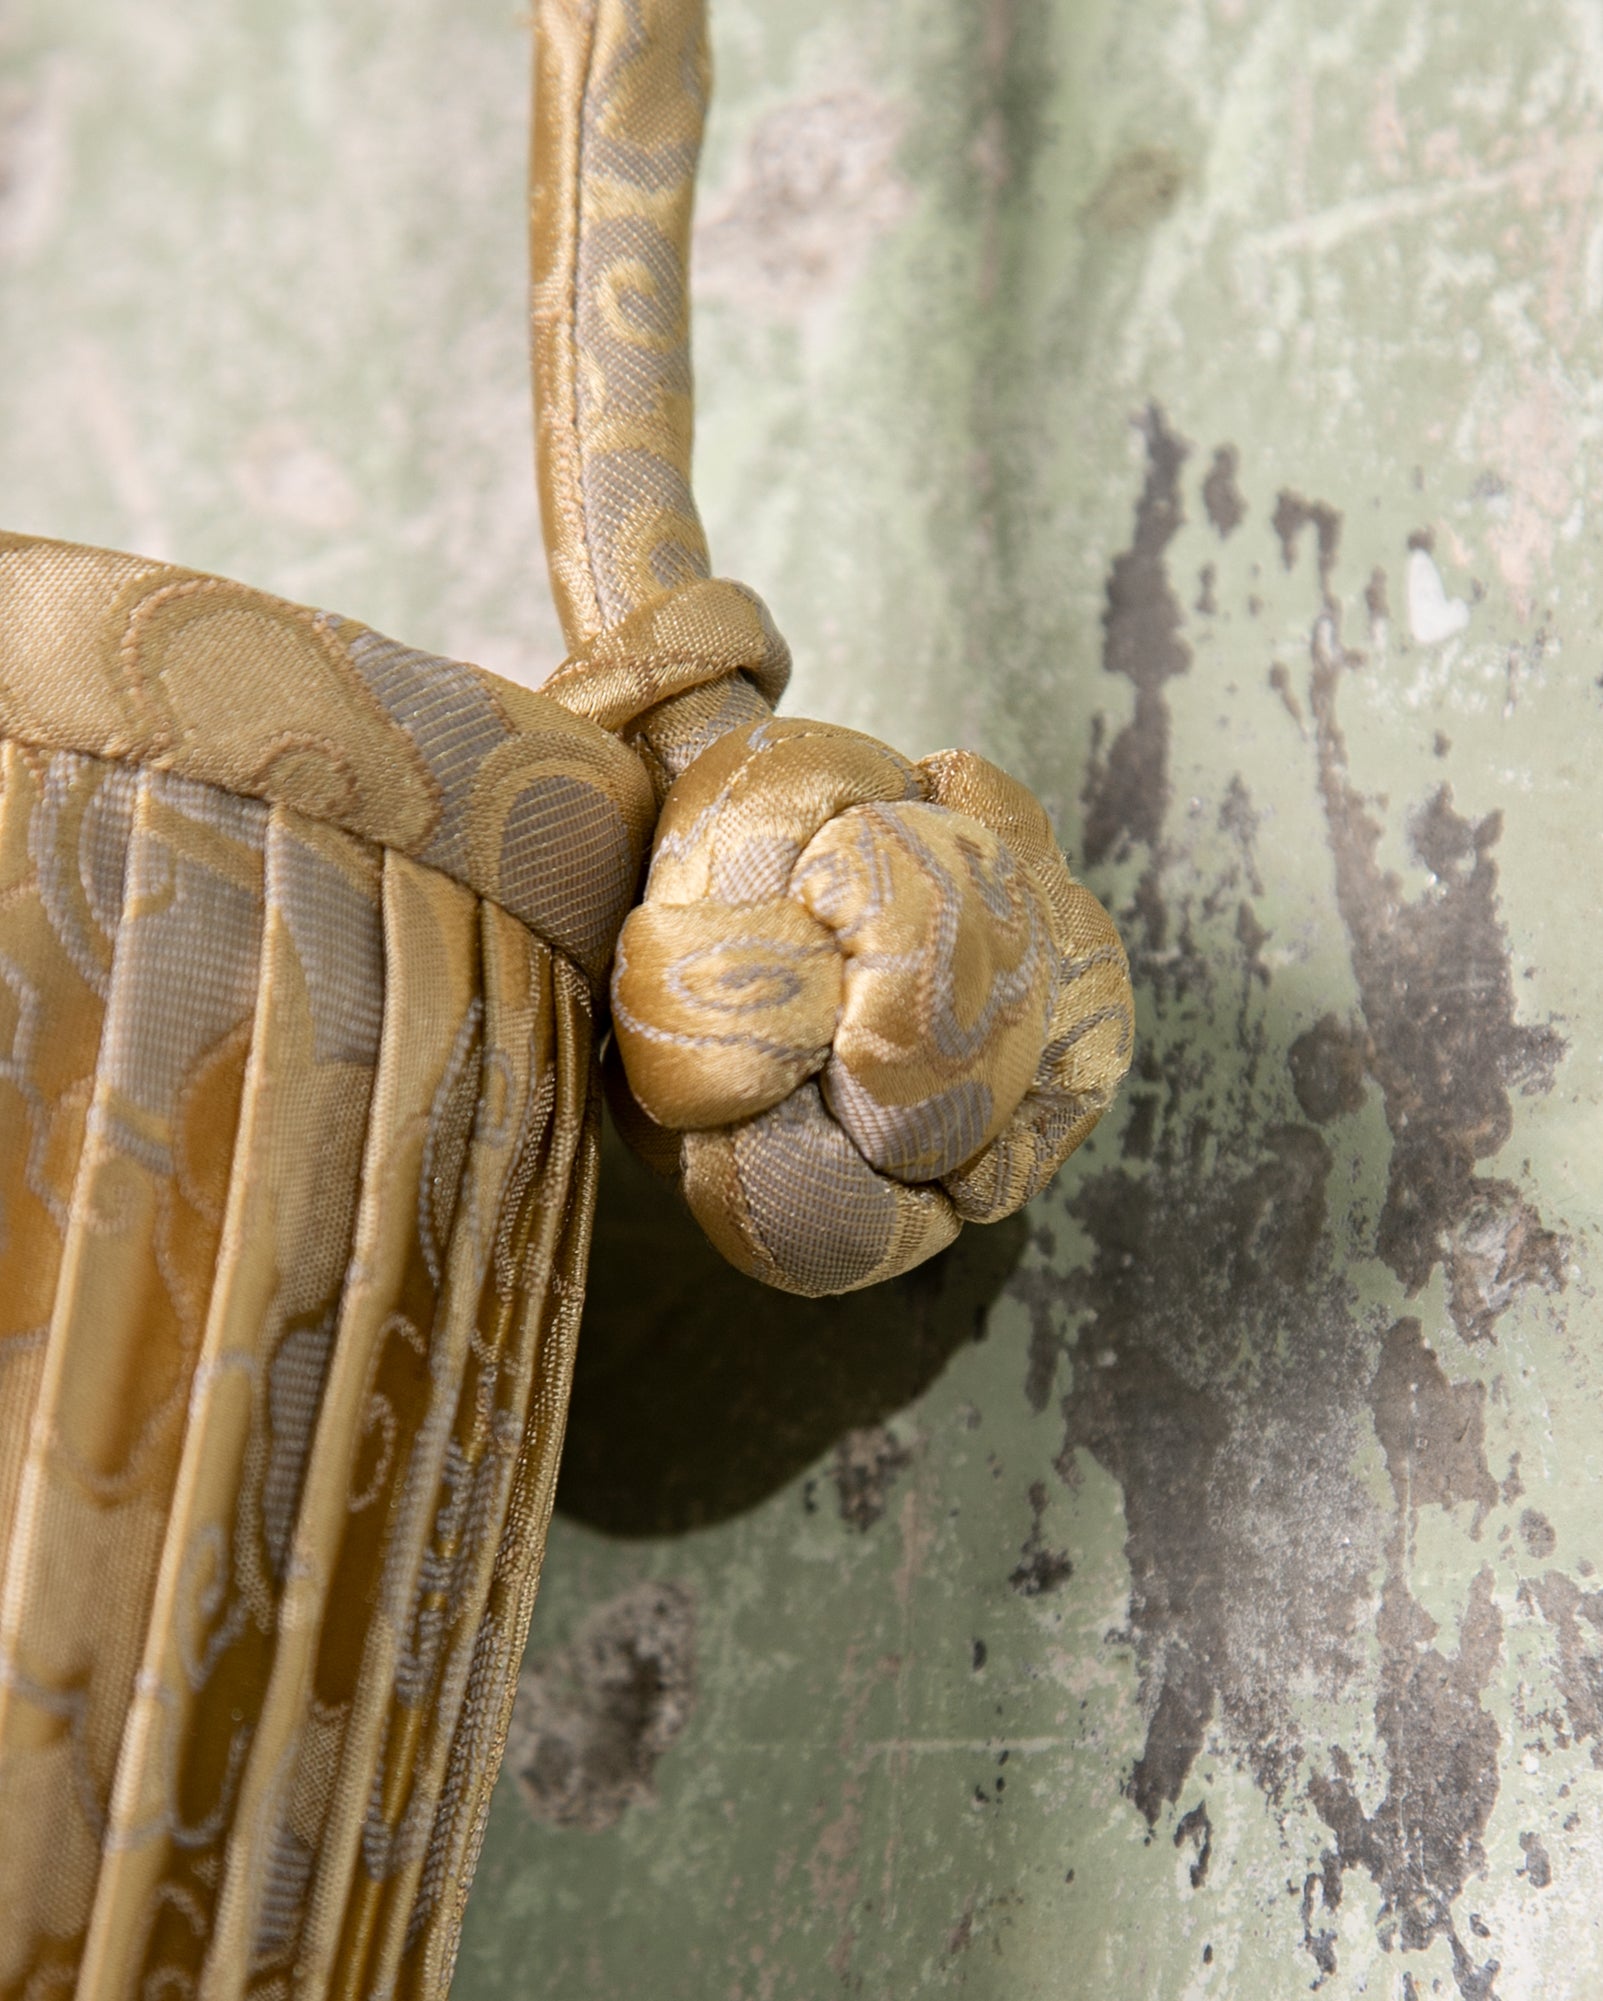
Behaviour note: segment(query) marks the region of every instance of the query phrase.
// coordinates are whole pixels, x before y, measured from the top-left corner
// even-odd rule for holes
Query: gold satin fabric
[[[566,151],[557,207],[535,225],[571,257],[569,303],[535,347],[547,532],[579,538],[557,586],[583,670],[556,701],[224,580],[107,552],[0,534],[0,1998],[443,1994],[498,1762],[549,1515],[582,1292],[594,1183],[593,996],[640,875],[657,795],[720,729],[765,713],[789,672],[785,647],[753,594],[711,580],[688,486],[690,413],[684,250],[705,91],[704,27],[696,0],[564,5],[541,7],[537,162]],[[668,612],[648,605],[668,585],[701,587]],[[563,480],[564,421],[586,460]]]
[[[1126,960],[1108,915],[1069,874],[1037,801],[983,761],[950,751],[914,767],[887,747],[824,725],[772,721],[790,659],[765,606],[746,588],[714,577],[691,488],[692,402],[687,275],[694,183],[710,77],[700,0],[538,0],[531,252],[539,482],[550,574],[571,654],[546,687],[552,698],[614,730],[640,754],[663,810],[645,903],[628,920],[612,982],[615,1040],[607,1087],[619,1124],[638,1152],[677,1181],[713,1243],[742,1270],[784,1289],[819,1295],[876,1283],[943,1249],[964,1221],[996,1220],[1033,1196],[1102,1115],[1130,1061],[1134,1016]]]
[[[713,578],[690,482],[693,429],[688,273],[694,186],[711,79],[702,0],[538,0],[531,190],[532,356],[537,416],[537,472],[549,574],[572,656],[546,686],[553,698],[618,730],[650,770],[658,797],[713,741],[768,714],[789,677],[789,653],[759,597],[744,586]]]
[[[547,697],[468,665],[415,651],[338,615],[301,607],[233,582],[129,555],[0,532],[0,736],[137,763],[298,811],[403,853],[495,900],[599,980],[634,891],[656,808],[640,763],[612,735]]]
[[[596,1158],[591,987],[637,879],[651,793],[637,760],[601,730],[540,697],[239,586],[106,552],[0,537],[0,1997],[426,1995],[444,1991],[505,1728],[550,1509],[583,1283]]]
[[[834,726],[779,717],[724,736],[667,795],[644,899],[624,922],[612,980],[613,1026],[630,1097],[612,1080],[627,1132],[647,1158],[676,1179],[714,1244],[740,1269],[786,1290],[820,1295],[877,1283],[946,1247],[963,1223],[996,1221],[1035,1195],[1108,1107],[1131,1058],[1133,1009],[1126,958],[1107,912],[1067,871],[1043,810],[1025,788],[973,753],[947,752],[914,764],[874,739]]]

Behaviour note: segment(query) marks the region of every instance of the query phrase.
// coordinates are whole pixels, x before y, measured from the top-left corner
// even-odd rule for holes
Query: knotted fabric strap
[[[627,736],[662,793],[711,741],[768,713],[789,678],[789,654],[759,598],[742,586],[711,580],[706,540],[691,490],[692,402],[687,271],[692,202],[710,78],[702,0],[538,0],[532,188],[532,357],[537,416],[537,471],[552,590],[573,655],[547,686],[559,701]]]
[[[675,778],[724,733],[767,715],[789,681],[790,654],[765,605],[750,589],[724,580],[699,580],[663,594],[582,645],[546,684],[545,691],[572,711],[622,735],[640,754],[661,799]]]
[[[980,757],[950,751],[916,764],[857,732],[770,716],[788,675],[788,652],[762,602],[741,586],[713,579],[690,484],[692,417],[687,271],[693,185],[709,82],[704,16],[698,0],[540,0],[534,187],[534,351],[541,495],[553,588],[573,652],[545,692],[634,745],[663,803],[645,901],[625,923],[613,977],[613,1110],[637,1150],[676,1178],[712,1241],[740,1269],[806,1295],[844,1291],[899,1273],[947,1245],[965,1220],[999,1219],[1036,1194],[1108,1105],[1131,1057],[1132,1005],[1126,960],[1107,913],[1071,876],[1035,798]]]
[[[870,737],[820,723],[774,720],[728,734],[673,787],[661,820],[647,898],[625,923],[613,980],[614,1034],[644,1118],[680,1139],[645,1148],[678,1177],[709,1237],[736,1266],[783,1289],[814,1295],[854,1289],[902,1271],[950,1243],[963,1220],[994,1221],[1036,1194],[1105,1109],[1130,1059],[1130,996],[1124,954],[1103,907],[1069,876],[1038,802],[986,759],[955,751],[913,765]]]

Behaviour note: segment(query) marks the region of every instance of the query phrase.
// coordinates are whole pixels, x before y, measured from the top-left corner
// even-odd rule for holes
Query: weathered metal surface
[[[629,1162],[612,1157],[571,1439],[513,1764],[498,1794],[456,1989],[463,1996],[807,1997],[956,1990],[1000,1997],[1591,1996],[1603,1990],[1603,1314],[1600,1310],[1599,621],[1603,35],[1587,6],[1308,1],[720,0],[719,79],[699,235],[700,482],[716,561],[765,592],[797,650],[792,706],[886,733],[915,754],[961,739],[1013,766],[1052,803],[1070,850],[1127,923],[1142,1010],[1142,1057],[1119,1111],[1020,1227],[968,1233],[947,1261],[882,1293],[815,1307],[763,1294],[725,1270]],[[556,632],[535,571],[519,315],[523,31],[490,5],[11,0],[0,147],[0,479],[9,524],[179,554],[531,675],[555,658]]]

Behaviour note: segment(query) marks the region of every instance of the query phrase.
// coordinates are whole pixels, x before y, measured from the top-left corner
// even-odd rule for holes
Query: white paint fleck
[[[1406,586],[1409,623],[1414,639],[1421,644],[1438,644],[1455,636],[1468,625],[1470,614],[1469,605],[1462,599],[1448,597],[1444,583],[1432,557],[1426,550],[1415,548],[1409,554]]]

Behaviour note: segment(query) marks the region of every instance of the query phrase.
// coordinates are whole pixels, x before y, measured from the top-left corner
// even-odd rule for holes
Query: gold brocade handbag
[[[701,0],[539,0],[533,219],[539,478],[551,573],[572,654],[541,694],[238,585],[131,556],[0,535],[0,1997],[438,1996],[447,1986],[540,1569],[572,1369],[597,1169],[596,1029],[610,967],[617,1114],[736,1265],[774,1284],[817,1295],[890,1276],[1035,1193],[1105,1108],[1130,1057],[1129,977],[1110,920],[1069,875],[1034,798],[982,759],[955,751],[916,763],[855,732],[772,717],[788,655],[756,596],[712,577],[692,497],[686,251],[708,74]],[[629,915],[656,825],[646,898]]]

